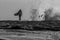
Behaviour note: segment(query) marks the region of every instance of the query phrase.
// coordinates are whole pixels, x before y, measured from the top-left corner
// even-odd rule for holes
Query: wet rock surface
[[[9,31],[7,32],[7,29],[0,29],[0,37],[1,39],[5,39],[5,40],[59,40],[60,39],[60,32],[59,31],[56,31],[54,32],[54,31],[28,31],[28,30],[19,30],[20,32],[18,32],[18,29],[17,32],[14,31],[14,32],[12,32],[12,29],[10,29],[11,31]],[[15,28],[14,30],[16,30]],[[9,30],[9,29],[8,30]]]
[[[45,21],[1,21],[0,24],[0,28],[5,29],[18,29],[29,30],[33,30],[31,31],[35,30],[37,31],[38,29],[38,31],[45,30],[56,31],[60,31],[60,20],[47,20]]]

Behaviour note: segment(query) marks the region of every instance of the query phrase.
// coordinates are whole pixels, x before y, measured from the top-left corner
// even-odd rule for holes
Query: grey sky
[[[38,0],[39,1],[35,0],[0,0],[0,20],[18,20],[18,16],[14,16],[15,11],[16,12],[21,8],[23,12],[23,16],[22,19],[29,19],[30,11],[32,8],[38,8],[38,7],[40,3],[40,1]]]

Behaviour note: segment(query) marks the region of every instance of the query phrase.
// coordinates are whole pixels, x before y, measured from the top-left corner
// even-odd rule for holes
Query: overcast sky
[[[14,16],[14,12],[15,13],[21,8],[23,12],[23,16],[22,19],[25,19],[23,18],[28,19],[29,19],[30,11],[32,8],[37,8],[40,2],[41,1],[33,0],[0,0],[0,20],[18,20],[18,16]]]

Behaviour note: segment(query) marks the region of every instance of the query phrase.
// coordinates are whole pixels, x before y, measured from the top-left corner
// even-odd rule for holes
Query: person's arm
[[[15,16],[23,14],[22,13],[21,8],[17,13],[14,14]]]
[[[15,13],[14,16],[16,16],[20,13]]]

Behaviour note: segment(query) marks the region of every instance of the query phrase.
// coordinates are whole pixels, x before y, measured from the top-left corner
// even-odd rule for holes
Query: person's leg
[[[19,16],[19,22],[21,20],[21,16]]]

